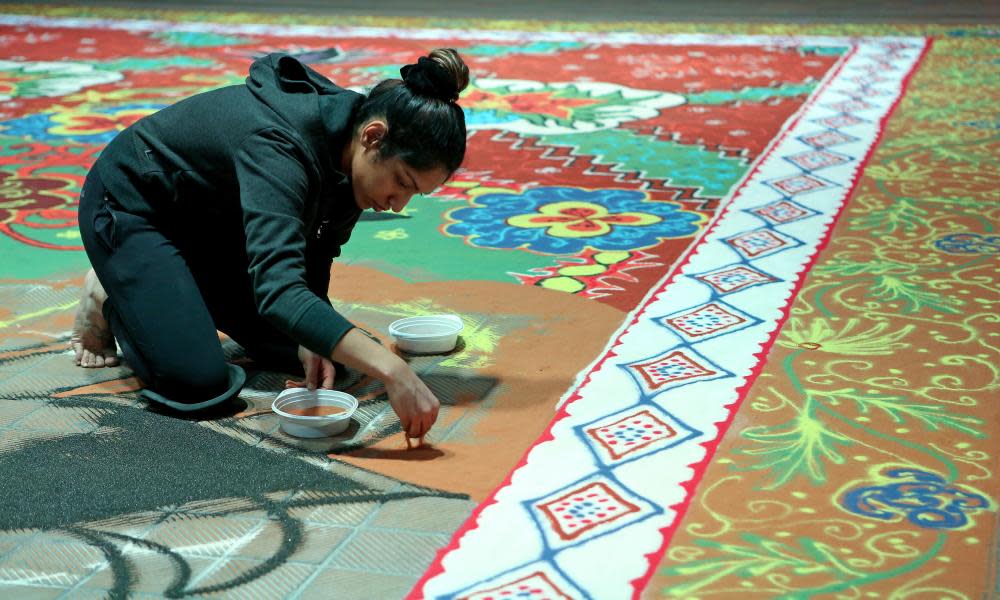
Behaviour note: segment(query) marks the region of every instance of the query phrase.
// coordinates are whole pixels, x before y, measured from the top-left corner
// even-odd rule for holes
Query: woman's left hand
[[[305,379],[301,381],[286,380],[286,388],[305,387],[311,391],[318,388],[327,389],[332,389],[336,370],[331,360],[315,353],[300,345],[298,351],[298,357],[303,366],[305,373]]]

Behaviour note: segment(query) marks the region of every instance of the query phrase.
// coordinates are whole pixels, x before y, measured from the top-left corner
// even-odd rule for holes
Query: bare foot
[[[107,295],[92,268],[85,277],[84,288],[76,314],[73,334],[71,338],[71,344],[75,354],[75,361],[78,366],[89,368],[110,367],[117,366],[119,362],[115,341],[108,324],[102,313],[102,308]]]

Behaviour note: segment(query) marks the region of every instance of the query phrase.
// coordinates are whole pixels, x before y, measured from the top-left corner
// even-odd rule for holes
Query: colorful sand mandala
[[[997,334],[997,86],[983,65],[996,58],[996,44],[964,31],[933,43],[912,29],[907,37],[843,37],[852,26],[814,36],[779,26],[761,35],[566,30],[407,27],[364,21],[353,27],[304,18],[173,14],[173,20],[82,19],[70,9],[45,9],[52,15],[0,15],[0,332],[0,469],[18,484],[0,493],[0,594],[315,597],[548,598],[704,597],[753,592],[769,597],[984,596],[995,583],[988,569],[996,536],[996,410],[983,401],[999,390]],[[73,367],[64,349],[86,263],[76,231],[76,195],[88,168],[108,140],[137,119],[192,93],[241,82],[252,58],[279,49],[296,55],[340,84],[363,89],[435,46],[454,46],[467,58],[474,80],[461,99],[471,129],[467,162],[445,186],[396,215],[365,215],[334,268],[330,296],[348,317],[381,337],[390,320],[424,312],[457,311],[467,323],[459,353],[411,360],[444,404],[427,449],[402,451],[398,423],[379,385],[350,373],[338,383],[363,401],[355,425],[343,439],[302,443],[283,434],[265,408],[281,385],[281,374],[252,372],[241,412],[196,422],[157,413],[139,400],[128,368],[87,372]]]

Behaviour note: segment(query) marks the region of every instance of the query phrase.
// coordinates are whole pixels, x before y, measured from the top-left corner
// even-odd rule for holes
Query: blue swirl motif
[[[983,30],[969,29],[958,29],[947,32],[950,37],[977,38],[1000,38],[1000,29],[987,29]]]
[[[474,206],[456,209],[447,216],[455,222],[444,227],[447,234],[466,238],[467,243],[475,246],[502,249],[522,248],[545,254],[575,254],[589,247],[600,251],[641,249],[655,246],[665,239],[687,237],[699,232],[703,217],[697,213],[686,211],[677,203],[661,201],[648,201],[645,192],[615,189],[587,190],[569,187],[536,187],[519,194],[486,194],[476,197]],[[527,228],[512,226],[506,221],[513,216],[539,213],[539,208],[547,204],[565,201],[575,201],[599,204],[612,213],[634,212],[652,214],[662,218],[658,222],[642,226],[612,226],[608,234],[583,238],[558,237],[548,234],[544,228]]]
[[[886,475],[892,478],[909,480],[896,483],[858,488],[846,494],[841,503],[844,508],[858,515],[890,521],[902,514],[912,523],[921,527],[935,529],[959,529],[970,521],[965,513],[989,508],[990,502],[986,497],[964,491],[949,485],[939,475],[918,470],[901,468],[887,471]]]
[[[944,252],[956,254],[993,254],[1000,253],[1000,235],[987,236],[975,233],[959,233],[944,236],[934,242],[935,247]]]
[[[0,122],[0,130],[7,135],[41,141],[73,140],[85,144],[107,144],[121,132],[117,127],[94,133],[63,134],[52,131],[60,124],[52,119],[55,113],[37,113],[6,121]],[[129,104],[115,106],[91,108],[90,112],[94,114],[108,115],[130,110],[148,109],[152,113],[168,106],[157,104]]]

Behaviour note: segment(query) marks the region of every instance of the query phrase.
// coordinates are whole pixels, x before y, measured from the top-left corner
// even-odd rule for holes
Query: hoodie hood
[[[320,163],[339,172],[339,161],[340,151],[349,140],[352,133],[354,115],[365,97],[359,93],[339,87],[322,75],[288,54],[272,53],[257,60],[251,65],[246,83],[251,93],[266,105],[303,137],[309,146],[316,149]]]

